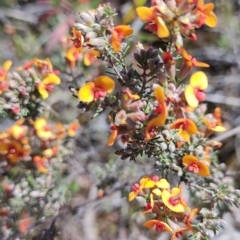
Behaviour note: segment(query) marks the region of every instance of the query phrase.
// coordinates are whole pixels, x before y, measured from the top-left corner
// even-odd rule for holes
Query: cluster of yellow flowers
[[[132,192],[129,193],[129,201],[133,201],[136,197],[144,199],[146,200],[145,208],[143,212],[145,214],[149,213],[154,214],[154,218],[145,222],[144,226],[148,228],[155,228],[155,230],[161,232],[166,231],[172,234],[171,240],[173,240],[180,236],[185,232],[190,231],[194,231],[192,220],[198,211],[195,207],[192,211],[182,196],[182,186],[171,188],[170,183],[164,178],[159,179],[159,177],[155,175],[151,177],[145,177],[141,178],[140,182],[133,185],[132,188]]]
[[[19,120],[12,126],[0,135],[0,153],[5,157],[7,161],[5,166],[5,170],[9,170],[12,165],[16,164],[21,161],[26,163],[32,162],[37,168],[40,172],[44,173],[48,172],[47,166],[49,166],[49,162],[51,158],[59,154],[59,149],[61,145],[66,137],[74,137],[79,127],[79,122],[74,122],[65,127],[62,123],[49,124],[45,118],[39,118],[34,121],[29,121],[31,122],[27,124],[23,124],[27,122],[23,119]]]

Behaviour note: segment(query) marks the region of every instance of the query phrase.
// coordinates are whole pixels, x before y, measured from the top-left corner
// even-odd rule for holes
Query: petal
[[[141,20],[141,21],[145,23],[154,21],[155,17],[154,13],[153,8],[145,7],[137,7],[136,10],[138,16]]]
[[[92,102],[94,99],[94,94],[95,84],[92,82],[88,82],[86,83],[79,89],[78,94],[78,98],[83,102]]]
[[[154,91],[154,95],[156,99],[157,99],[159,103],[163,103],[165,98],[164,91],[162,87],[161,86],[157,86]]]
[[[196,72],[191,76],[190,81],[191,86],[195,88],[199,88],[199,89],[203,90],[207,89],[208,85],[208,81],[207,77],[205,73],[201,71],[198,71]]]
[[[115,52],[119,52],[121,48],[121,40],[118,36],[117,32],[116,31],[112,31],[112,35],[110,39],[110,43],[112,46]]]
[[[212,3],[208,3],[204,5],[203,11],[205,14],[208,13],[212,12],[214,9],[214,4]]]
[[[175,196],[181,193],[181,189],[177,187],[173,188],[171,190],[171,196]]]
[[[195,123],[191,120],[190,119],[186,119],[185,122],[185,130],[190,134],[196,134],[197,132],[197,127]]]
[[[185,89],[185,97],[187,102],[190,107],[194,108],[198,107],[199,103],[199,102],[195,95],[194,89],[191,85],[187,85]]]
[[[110,146],[112,146],[114,143],[119,133],[118,129],[114,130],[113,130],[110,135],[108,139],[107,145]]]
[[[114,29],[114,31],[115,31],[117,32],[119,37],[121,38],[125,38],[129,36],[133,33],[133,29],[129,26],[127,25],[118,25],[120,26],[116,26]]]
[[[196,61],[194,64],[195,66],[200,67],[209,67],[209,64],[202,62]]]
[[[216,15],[212,12],[208,15],[207,16],[205,20],[205,24],[210,27],[215,27],[217,24],[217,19]]]
[[[38,118],[34,123],[34,128],[37,130],[44,128],[47,124],[47,123],[46,119],[42,118]]]
[[[156,220],[150,220],[144,223],[144,225],[145,227],[150,228],[152,228],[160,221]]]
[[[210,175],[210,171],[208,165],[207,165],[203,162],[202,161],[198,161],[197,163],[199,170],[198,175],[199,175],[203,177],[209,176]]]
[[[151,188],[155,186],[155,182],[151,180],[148,180],[145,184],[144,188]]]
[[[156,189],[152,190],[152,192],[153,193],[158,196],[161,196],[162,192],[160,189]]]
[[[60,84],[61,80],[60,79],[56,74],[52,73],[49,74],[41,81],[45,84]]]
[[[135,192],[133,191],[129,193],[128,201],[129,199],[129,201],[133,201],[136,197],[138,194],[138,192]]]
[[[111,93],[114,89],[115,88],[115,84],[114,80],[109,77],[105,76],[100,76],[96,78],[95,77],[94,81],[96,88],[99,88],[107,92],[107,93]]]
[[[4,71],[6,71],[7,72],[10,68],[12,65],[12,61],[10,60],[8,60],[4,62],[2,67]]]
[[[216,132],[222,132],[226,131],[226,128],[222,126],[217,126],[211,129],[212,130]]]
[[[159,38],[165,38],[169,37],[170,33],[168,28],[165,23],[161,17],[157,17],[156,19],[157,29],[157,34]]]
[[[189,61],[191,61],[191,57],[183,47],[182,46],[181,50],[180,50],[183,57],[185,59]]]
[[[190,138],[190,136],[188,132],[184,130],[180,129],[180,131],[178,133],[182,138],[185,142],[188,142]]]
[[[161,179],[157,182],[156,183],[157,187],[164,189],[166,189],[170,188],[170,184],[169,183],[166,179],[163,178]]]
[[[188,165],[196,163],[199,161],[195,156],[191,155],[187,155],[182,158],[182,162],[183,164],[188,166]]]

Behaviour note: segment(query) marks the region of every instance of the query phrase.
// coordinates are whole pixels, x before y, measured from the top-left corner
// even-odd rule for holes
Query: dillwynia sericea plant
[[[101,60],[111,74],[105,74],[99,75],[79,86],[69,86],[72,94],[80,99],[78,107],[86,111],[92,110],[96,116],[107,108],[109,112],[109,119],[111,123],[108,145],[112,146],[118,137],[126,147],[115,152],[123,160],[127,159],[137,161],[137,157],[144,154],[148,165],[147,158],[155,158],[152,176],[144,176],[132,186],[132,190],[129,194],[129,202],[138,199],[143,205],[143,213],[149,216],[149,220],[144,223],[145,228],[152,228],[160,232],[168,231],[172,236],[171,240],[175,239],[186,233],[191,234],[191,239],[207,239],[217,233],[224,223],[218,215],[224,204],[239,206],[239,192],[229,185],[229,180],[222,172],[221,166],[217,164],[215,150],[222,145],[207,138],[213,131],[220,132],[225,130],[222,124],[220,108],[216,108],[212,114],[206,114],[204,90],[208,87],[208,79],[204,71],[197,71],[189,75],[195,67],[209,67],[209,65],[199,61],[187,52],[184,45],[185,38],[197,41],[195,30],[205,24],[210,27],[215,27],[217,23],[217,18],[213,11],[215,7],[213,3],[204,4],[203,0],[152,0],[150,7],[141,6],[136,9],[137,15],[151,33],[156,35],[166,43],[165,49],[158,49],[151,47],[145,48],[139,41],[130,52],[130,47],[125,40],[133,34],[133,29],[127,25],[114,25],[113,18],[117,12],[108,5],[101,5],[95,10],[80,12],[80,21],[73,26],[72,32],[73,47],[65,54],[70,66],[74,67],[79,53],[85,53],[84,60],[86,65],[97,59]],[[184,189],[188,189],[191,196],[188,201],[184,200],[182,193]]]

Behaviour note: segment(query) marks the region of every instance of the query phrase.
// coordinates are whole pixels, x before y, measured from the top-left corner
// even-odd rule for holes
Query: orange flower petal
[[[199,161],[195,156],[191,155],[187,155],[182,158],[182,163],[185,165],[189,165],[195,163],[197,163]]]
[[[94,82],[88,82],[86,83],[79,89],[78,94],[78,98],[81,100],[79,101],[86,102],[92,102],[94,99],[94,90],[95,86]]]
[[[156,225],[157,227],[158,225],[163,227],[167,232],[171,232],[172,233],[173,231],[168,224],[162,221],[156,220],[150,220],[146,222],[145,221],[144,226],[148,228],[152,228]]]
[[[157,17],[156,19],[157,29],[157,34],[159,38],[165,38],[169,37],[170,33],[168,28],[165,23],[161,17]]]
[[[207,16],[205,20],[205,24],[210,27],[215,27],[217,24],[217,19],[216,15],[212,12],[208,15]]]
[[[108,139],[107,145],[110,146],[112,146],[114,143],[118,135],[119,134],[117,129],[115,130],[113,130],[110,135]]]
[[[61,80],[60,79],[56,74],[52,73],[49,74],[41,81],[45,84],[60,84]]]
[[[155,17],[154,13],[153,8],[145,7],[137,7],[136,10],[138,16],[141,20],[141,21],[145,23],[149,22],[154,21]]]
[[[116,26],[114,29],[114,31],[115,31],[117,32],[119,37],[121,38],[125,38],[129,36],[133,33],[133,29],[129,26],[127,25],[118,25],[120,26]]]
[[[204,162],[198,161],[197,166],[198,164],[199,170],[198,176],[199,175],[203,177],[209,176],[210,175],[210,171],[209,168]]]
[[[107,92],[107,93],[111,93],[114,89],[115,88],[115,84],[114,80],[109,77],[105,76],[100,76],[94,79],[94,83],[97,89],[98,88],[99,88]]]

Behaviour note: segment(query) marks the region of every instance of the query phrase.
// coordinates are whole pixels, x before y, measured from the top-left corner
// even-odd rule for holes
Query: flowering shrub
[[[80,101],[78,107],[86,111],[92,110],[96,115],[106,109],[110,109],[109,116],[111,123],[108,145],[112,146],[118,137],[125,146],[115,152],[124,160],[136,161],[139,155],[145,155],[147,165],[147,158],[155,157],[154,175],[141,178],[140,182],[133,185],[132,190],[129,194],[129,201],[136,199],[144,203],[143,214],[150,214],[144,226],[161,232],[166,231],[172,234],[172,239],[176,239],[184,233],[189,231],[193,239],[207,239],[215,233],[222,227],[223,223],[213,210],[220,210],[219,204],[224,203],[239,206],[239,192],[227,185],[227,179],[221,172],[221,167],[217,164],[215,150],[222,144],[209,140],[208,136],[214,131],[225,131],[221,119],[221,112],[218,107],[213,114],[207,114],[203,102],[205,98],[204,90],[208,87],[208,79],[203,70],[190,74],[194,67],[210,67],[207,63],[199,62],[185,50],[184,37],[196,41],[197,37],[195,31],[204,24],[214,28],[217,23],[217,18],[213,12],[214,6],[211,2],[206,4],[201,0],[197,1],[169,0],[171,1],[153,0],[150,7],[138,6],[136,12],[142,22],[147,24],[145,28],[155,34],[167,44],[163,50],[150,47],[145,47],[139,42],[133,49],[125,41],[133,32],[130,26],[124,25],[115,26],[113,22],[114,10],[108,5],[103,5],[94,10],[80,13],[80,22],[75,24],[72,31],[74,36],[73,41],[74,46],[79,48],[79,52],[93,50],[98,52],[97,58],[103,61],[111,73],[111,78],[105,75],[98,76],[80,86],[72,86],[72,92]],[[187,202],[184,198],[182,192],[187,189],[191,192],[192,202]],[[200,209],[197,205],[199,193],[203,194],[200,200],[206,202],[205,207]],[[133,60],[126,56],[130,50]],[[185,78],[190,84],[184,83]]]
[[[110,123],[107,145],[112,147],[119,138],[122,144],[115,152],[122,160],[138,161],[138,156],[143,156],[148,164],[148,159],[155,159],[155,163],[152,167],[152,175],[142,177],[138,182],[134,183],[128,197],[129,201],[137,200],[141,203],[138,210],[147,215],[144,227],[154,229],[159,232],[168,231],[171,235],[171,240],[175,239],[186,233],[191,234],[191,239],[207,239],[217,233],[224,223],[218,213],[223,210],[224,204],[239,206],[239,192],[230,183],[231,179],[225,176],[221,165],[217,163],[216,149],[222,144],[210,140],[210,133],[225,131],[221,118],[221,108],[216,108],[212,114],[206,113],[204,92],[208,86],[208,76],[202,71],[191,72],[196,67],[210,67],[207,63],[199,62],[185,50],[184,38],[197,41],[196,30],[205,24],[210,27],[215,27],[218,19],[213,12],[215,6],[211,3],[204,4],[203,0],[152,0],[150,7],[138,6],[136,12],[146,29],[165,42],[164,47],[158,49],[151,46],[145,46],[141,43],[130,42],[130,37],[135,31],[128,25],[115,25],[113,20],[116,12],[109,4],[100,6],[96,9],[80,13],[80,21],[73,26],[71,41],[67,40],[64,55],[69,71],[76,77],[78,63],[82,61],[86,67],[95,63],[98,69],[89,75],[82,73],[84,80],[79,83],[75,77],[69,86],[72,95],[79,100],[78,108],[84,112],[93,111],[94,117],[107,110]],[[61,177],[66,173],[65,162],[73,153],[70,138],[74,137],[79,126],[77,121],[67,125],[51,122],[41,114],[48,109],[44,102],[54,90],[55,85],[61,84],[60,72],[54,69],[49,59],[44,60],[34,59],[11,72],[12,62],[8,60],[3,65],[0,72],[0,87],[1,115],[18,121],[1,133],[0,138],[1,170],[1,193],[0,212],[2,228],[1,233],[4,239],[18,234],[25,237],[31,234],[29,230],[40,221],[44,221],[46,217],[57,216],[59,209],[67,201],[68,183],[61,182]],[[187,200],[183,194],[187,192],[191,195]]]

